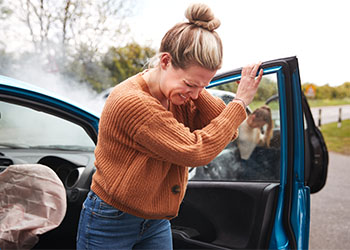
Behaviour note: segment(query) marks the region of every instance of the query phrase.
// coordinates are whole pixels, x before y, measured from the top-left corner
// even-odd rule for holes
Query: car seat
[[[65,215],[67,206],[66,199],[66,191],[61,181],[53,170],[46,166],[39,164],[23,164],[19,165],[12,165],[6,168],[0,175],[0,249],[31,249],[39,240],[38,235],[42,234],[59,226]]]

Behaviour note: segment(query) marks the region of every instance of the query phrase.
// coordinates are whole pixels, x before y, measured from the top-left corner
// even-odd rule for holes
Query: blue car
[[[269,145],[255,145],[249,157],[243,159],[237,140],[232,142],[208,165],[189,169],[189,181],[186,194],[180,209],[179,216],[171,221],[172,227],[174,249],[308,249],[310,218],[310,194],[320,191],[326,183],[328,162],[328,152],[321,133],[315,124],[306,99],[301,90],[298,62],[296,56],[264,62],[261,66],[265,73],[259,88],[265,99],[254,100],[247,110],[250,114],[257,106],[264,105],[270,107],[273,123],[273,133]],[[97,141],[99,116],[79,106],[36,87],[4,76],[0,76],[0,171],[4,171],[12,164],[41,164],[49,167],[56,173],[66,189],[67,201],[67,210],[62,223],[56,228],[39,236],[39,241],[33,249],[75,249],[76,232],[82,204],[89,190],[94,170],[94,149]],[[227,102],[235,98],[233,93],[217,89],[227,85],[234,86],[236,81],[240,79],[241,68],[229,72],[217,74],[208,87],[208,91]],[[263,126],[262,133],[267,130]]]

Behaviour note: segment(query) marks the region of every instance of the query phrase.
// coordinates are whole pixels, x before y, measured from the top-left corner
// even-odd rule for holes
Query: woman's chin
[[[180,105],[184,104],[187,100],[188,99],[178,98],[173,98],[175,99],[170,99],[170,102],[174,105]]]

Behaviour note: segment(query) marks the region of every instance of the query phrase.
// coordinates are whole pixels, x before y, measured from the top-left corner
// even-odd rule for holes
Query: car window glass
[[[0,147],[27,148],[31,148],[35,147],[40,148],[53,148],[68,150],[82,150],[93,151],[95,146],[93,141],[83,129],[83,128],[73,123],[55,116],[29,108],[5,102],[0,102]]]
[[[213,180],[236,181],[279,181],[280,163],[280,113],[278,97],[278,93],[277,78],[275,74],[264,75],[259,87],[257,94],[247,110],[248,118],[243,122],[239,128],[239,137],[234,141],[230,142],[224,150],[211,162],[207,165],[190,169],[189,178],[192,180]],[[220,97],[226,104],[234,98],[234,93],[238,85],[232,82],[208,90],[212,95]]]

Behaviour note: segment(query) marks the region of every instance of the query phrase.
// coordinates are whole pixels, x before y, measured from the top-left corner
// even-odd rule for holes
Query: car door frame
[[[45,90],[18,80],[10,78],[4,76],[0,76],[0,100],[15,104],[17,104],[38,110],[57,116],[81,126],[87,133],[96,145],[97,140],[99,117],[76,104],[73,103]]]
[[[275,223],[271,237],[270,244],[270,248],[294,248],[303,249],[308,248],[310,213],[310,188],[305,185],[305,161],[303,109],[301,105],[307,105],[302,98],[301,86],[298,63],[298,58],[294,57],[283,58],[262,63],[261,67],[264,71],[264,75],[273,73],[277,73],[278,85],[278,93],[280,104],[281,134],[281,159],[280,188]],[[226,73],[220,74],[213,78],[210,87],[238,80],[240,79],[242,69],[238,69]],[[308,177],[312,176],[311,172]]]

